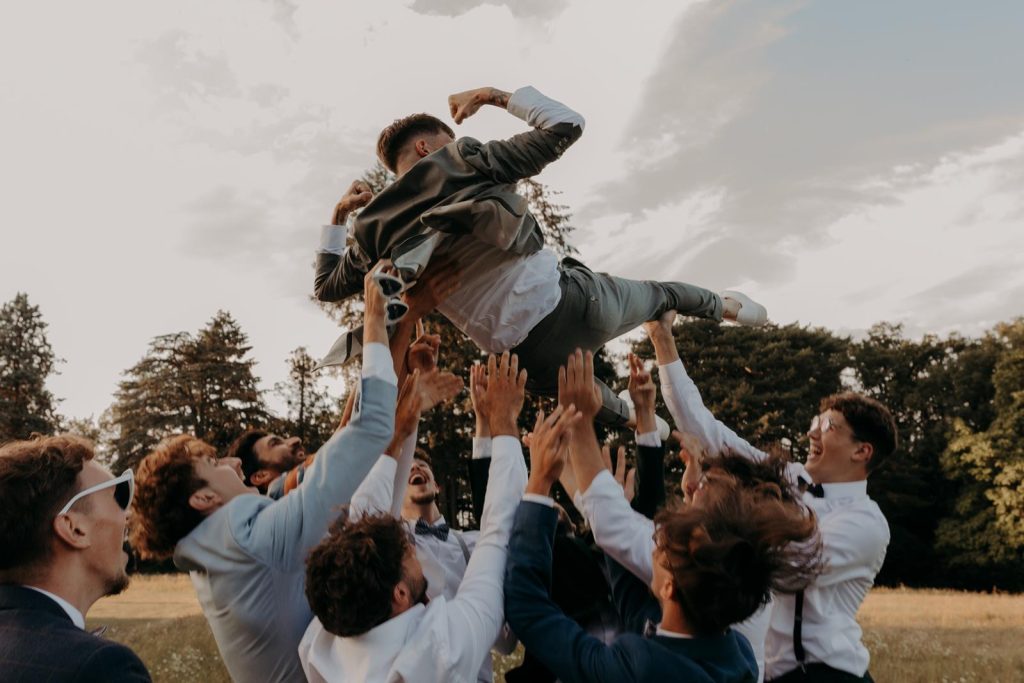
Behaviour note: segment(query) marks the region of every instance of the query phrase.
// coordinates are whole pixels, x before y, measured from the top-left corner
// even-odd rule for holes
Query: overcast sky
[[[25,2],[6,7],[0,29],[0,170],[3,185],[0,302],[23,290],[42,310],[56,354],[67,361],[50,384],[67,416],[84,417],[107,408],[121,372],[138,361],[155,335],[199,328],[220,308],[232,312],[250,337],[264,388],[283,378],[288,351],[303,344],[316,356],[327,350],[338,329],[309,299],[318,229],[349,182],[373,164],[375,135],[392,119],[419,110],[445,115],[448,93],[485,85],[511,90],[528,83],[581,112],[588,119],[584,137],[540,176],[575,211],[576,243],[589,266],[627,276],[686,280],[714,288],[741,287],[765,303],[773,321],[819,325],[854,335],[880,320],[903,322],[910,333],[977,333],[1024,312],[1024,2],[900,2],[492,0],[378,0],[374,2],[206,0],[122,2]],[[457,131],[483,140],[522,131],[522,121],[488,107]]]

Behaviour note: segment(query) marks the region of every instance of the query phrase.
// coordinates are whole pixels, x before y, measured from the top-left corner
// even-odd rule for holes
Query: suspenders
[[[805,662],[806,654],[802,642],[802,627],[803,615],[804,591],[801,590],[795,594],[795,611],[794,616],[793,639],[794,654],[797,662],[801,670],[805,670]]]

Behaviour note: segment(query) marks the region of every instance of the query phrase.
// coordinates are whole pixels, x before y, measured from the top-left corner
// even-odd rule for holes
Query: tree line
[[[818,327],[789,325],[748,328],[722,326],[709,321],[680,321],[674,328],[679,353],[712,412],[746,439],[763,448],[783,449],[796,461],[807,457],[806,430],[823,397],[846,388],[860,391],[887,404],[896,416],[901,439],[900,451],[869,479],[869,491],[888,519],[893,534],[879,583],[1024,591],[1024,318],[1000,323],[979,338],[928,335],[909,339],[900,325],[879,322],[858,340]],[[337,426],[344,397],[326,387],[348,387],[356,368],[346,368],[334,381],[313,373],[314,358],[302,347],[287,357],[288,377],[271,390],[286,407],[281,415],[271,411],[259,383],[247,336],[229,312],[219,311],[196,332],[175,332],[154,338],[140,360],[125,370],[110,407],[95,421],[63,418],[45,381],[62,363],[48,342],[42,312],[20,293],[0,308],[0,442],[40,433],[74,431],[93,439],[115,473],[134,466],[163,436],[188,431],[222,450],[243,430],[256,427],[302,438],[309,451],[323,443]],[[473,425],[467,393],[429,413],[420,426],[419,444],[431,454],[437,479],[443,486],[442,508],[450,521],[473,523],[467,472]],[[547,187],[534,183],[524,189],[556,252],[572,254],[570,213]],[[442,366],[461,374],[483,355],[473,344],[436,313],[427,322],[431,331],[442,335]],[[622,359],[601,353],[597,373],[616,388],[625,388]],[[358,320],[361,303],[352,301],[324,308],[343,325]],[[665,462],[667,491],[674,497],[683,468],[672,455]],[[632,351],[653,362],[653,349],[644,337],[631,343]],[[366,175],[377,190],[390,180],[377,170]],[[545,400],[530,400],[526,420]],[[669,417],[662,403],[658,414]]]

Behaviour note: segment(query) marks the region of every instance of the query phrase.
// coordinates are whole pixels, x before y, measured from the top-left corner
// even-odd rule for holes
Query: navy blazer
[[[139,683],[152,681],[144,664],[128,647],[91,634],[77,627],[61,606],[42,593],[18,585],[0,585],[0,683]]]
[[[640,635],[646,623],[660,621],[660,607],[645,584],[613,561],[608,561],[614,601],[628,633],[621,635],[609,646],[587,634],[553,603],[549,595],[552,560],[552,544],[558,516],[554,509],[539,503],[524,500],[518,508],[510,542],[505,587],[506,620],[523,645],[565,683],[585,682],[608,683],[647,682],[754,683],[758,677],[756,662],[748,642],[732,629],[722,636],[683,638]]]

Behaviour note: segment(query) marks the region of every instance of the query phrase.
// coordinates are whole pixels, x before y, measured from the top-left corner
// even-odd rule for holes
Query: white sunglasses
[[[73,496],[58,513],[57,517],[67,514],[73,505],[83,497],[107,488],[114,487],[114,499],[123,510],[127,510],[133,500],[135,487],[134,477],[132,469],[128,469],[119,476],[83,490]]]

